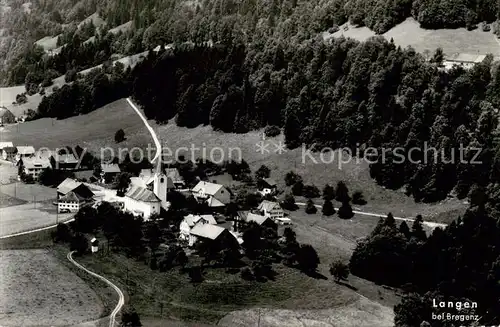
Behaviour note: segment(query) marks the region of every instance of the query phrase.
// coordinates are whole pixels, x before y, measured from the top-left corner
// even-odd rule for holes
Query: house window
[[[164,178],[162,178],[164,177],[160,178],[160,183],[164,183]]]

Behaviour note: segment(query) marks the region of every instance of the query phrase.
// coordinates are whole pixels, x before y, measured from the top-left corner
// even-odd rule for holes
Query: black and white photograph
[[[0,327],[500,327],[500,0],[0,0]]]

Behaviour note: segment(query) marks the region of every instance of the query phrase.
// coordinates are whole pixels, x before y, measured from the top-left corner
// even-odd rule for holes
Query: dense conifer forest
[[[122,97],[131,96],[142,106],[148,118],[164,123],[172,119],[180,126],[192,127],[209,124],[216,130],[241,133],[271,125],[282,127],[288,148],[306,146],[391,149],[398,148],[407,156],[412,148],[434,147],[445,159],[424,163],[398,162],[396,157],[371,156],[370,174],[380,184],[391,189],[403,189],[417,201],[437,202],[451,195],[461,199],[469,197],[472,207],[445,230],[437,229],[427,238],[419,221],[413,226],[397,226],[392,216],[382,220],[370,236],[356,248],[349,265],[353,273],[369,280],[402,288],[409,293],[395,309],[397,326],[419,326],[429,315],[433,298],[478,301],[483,324],[499,323],[500,231],[498,198],[500,191],[500,150],[497,140],[498,110],[500,103],[500,69],[491,56],[468,71],[457,67],[447,71],[441,68],[442,52],[437,50],[430,62],[410,48],[402,49],[380,37],[361,42],[342,38],[324,41],[319,33],[348,21],[370,27],[380,34],[411,15],[427,28],[472,26],[479,22],[497,20],[499,7],[497,1],[404,0],[386,1],[351,0],[195,1],[63,1],[58,7],[50,0],[34,4],[33,12],[45,13],[38,20],[15,9],[3,26],[33,27],[31,38],[62,33],[59,43],[66,45],[59,55],[47,58],[40,48],[16,43],[18,56],[9,57],[2,78],[9,84],[25,83],[29,89],[49,76],[65,74],[68,84],[43,99],[34,118],[49,117],[63,118],[87,113]],[[91,25],[81,28],[62,29],[61,24],[69,24],[88,15],[96,10],[111,27],[133,20],[133,28],[128,32],[112,35]],[[132,70],[110,64],[111,55],[136,53],[174,42],[176,48],[152,52]],[[104,66],[83,77],[75,73],[103,62]],[[14,40],[24,33],[19,27],[9,36]],[[413,153],[413,160],[424,160],[424,152]],[[91,35],[97,37],[94,43],[82,42]],[[445,326],[441,321],[432,321],[430,326]],[[462,148],[465,162],[458,160]],[[213,46],[206,46],[206,40],[213,40]]]

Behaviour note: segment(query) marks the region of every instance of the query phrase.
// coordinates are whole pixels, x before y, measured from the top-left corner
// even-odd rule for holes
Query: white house
[[[153,192],[146,188],[139,186],[131,185],[124,197],[124,210],[141,217],[145,220],[148,220],[152,215],[159,214],[161,206],[161,201],[159,197]]]
[[[166,168],[165,171],[166,176],[171,180],[176,188],[181,188],[185,186],[185,183],[183,178],[180,174],[177,168]]]
[[[266,200],[265,200],[258,206],[258,210],[262,212],[264,216],[268,217],[274,220],[279,219],[284,217],[284,212],[279,203]]]
[[[61,213],[78,212],[81,207],[85,204],[89,202],[89,200],[83,197],[72,191],[70,191],[70,192],[60,198],[59,199],[57,203],[58,203],[58,212]]]
[[[203,240],[211,242],[215,246],[214,242],[218,242],[221,248],[233,245],[236,246],[239,244],[236,238],[228,229],[218,226],[210,224],[196,224],[191,230],[189,240],[189,246],[195,245],[198,241]]]
[[[203,201],[207,203],[209,207],[216,208],[223,207],[230,202],[230,192],[222,185],[208,182],[204,181],[200,181],[191,191],[195,199],[199,201]]]
[[[33,146],[17,146],[16,149],[16,160],[18,161],[23,158],[32,157],[35,155],[35,150]]]
[[[181,240],[188,241],[189,239],[190,233],[193,227],[198,224],[210,224],[215,225],[218,223],[212,215],[194,215],[190,214],[185,216],[180,225],[180,230],[179,239]]]
[[[35,179],[37,179],[42,171],[45,169],[49,168],[51,165],[50,161],[48,158],[38,157],[27,157],[22,159],[21,159],[19,163],[22,167],[24,174],[29,175]]]

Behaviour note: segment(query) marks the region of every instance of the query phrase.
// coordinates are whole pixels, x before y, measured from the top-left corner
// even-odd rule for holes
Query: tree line
[[[395,326],[420,326],[425,321],[433,326],[444,326],[449,322],[432,320],[431,315],[436,312],[432,299],[438,301],[447,301],[478,302],[473,313],[479,316],[482,324],[498,324],[500,305],[498,301],[500,294],[500,225],[498,221],[498,199],[486,197],[483,190],[476,189],[471,200],[471,206],[463,216],[454,221],[446,229],[436,228],[428,237],[423,227],[421,216],[417,216],[411,229],[404,221],[398,226],[391,214],[380,221],[371,234],[365,240],[358,244],[350,260],[350,269],[353,274],[383,284],[402,288],[406,293],[401,303],[395,306]],[[456,310],[448,308],[443,310],[452,314],[460,314]]]

